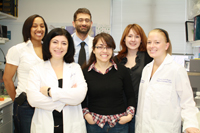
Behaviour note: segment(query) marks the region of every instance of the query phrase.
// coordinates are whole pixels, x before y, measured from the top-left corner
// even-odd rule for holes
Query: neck
[[[164,56],[159,58],[154,58],[154,65],[158,67],[162,64],[164,60],[167,55]]]
[[[76,32],[76,34],[78,37],[79,38],[83,41],[87,38],[88,34],[89,33],[85,34],[84,34]]]
[[[42,45],[41,41],[31,40],[32,43],[34,47],[38,47],[42,46]]]
[[[128,56],[136,56],[136,55],[138,51],[138,49],[130,50],[129,48],[127,55]]]
[[[111,62],[110,61],[106,62],[98,62],[98,60],[95,64],[95,67],[98,69],[104,70],[108,68],[109,66],[110,68]]]
[[[53,67],[57,67],[62,66],[64,61],[62,60],[64,59],[58,59],[60,60],[52,59],[51,57],[50,62],[52,66]]]

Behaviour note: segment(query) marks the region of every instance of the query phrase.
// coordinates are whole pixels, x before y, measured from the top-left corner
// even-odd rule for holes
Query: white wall
[[[18,16],[17,20],[0,20],[0,24],[8,26],[8,30],[11,31],[11,40],[8,42],[4,44],[0,44],[0,48],[4,51],[5,54],[7,54],[8,49],[12,46],[22,42],[23,41],[22,32],[22,26],[26,18],[27,18],[31,15],[36,14],[42,15],[47,23],[48,27],[51,25],[56,26],[68,26],[72,25],[73,17],[74,12],[79,8],[84,7],[88,8],[90,11],[92,15],[93,25],[103,24],[108,25],[110,25],[110,12],[111,4],[110,0],[18,0]],[[0,61],[3,61],[3,55],[0,51]],[[4,65],[0,65],[0,68],[4,68]]]

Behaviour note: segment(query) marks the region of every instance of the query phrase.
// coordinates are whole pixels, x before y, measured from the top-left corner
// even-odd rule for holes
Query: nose
[[[82,25],[86,25],[86,21],[84,20],[83,19]]]
[[[105,47],[103,47],[103,52],[107,52],[107,48]]]
[[[150,44],[150,47],[154,47],[155,46],[153,42]]]
[[[132,37],[131,40],[134,41],[135,41],[135,37]]]
[[[62,44],[60,43],[58,43],[57,47],[59,50],[62,46]]]
[[[38,31],[41,31],[41,27],[39,25],[37,28]]]

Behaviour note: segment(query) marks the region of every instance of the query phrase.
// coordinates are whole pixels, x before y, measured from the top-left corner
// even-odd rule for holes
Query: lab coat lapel
[[[52,87],[58,87],[58,80],[56,74],[51,65],[50,61],[48,60],[49,61],[45,61],[44,64],[44,72],[46,76],[43,76],[46,84],[45,85]]]
[[[69,63],[65,63],[64,61],[63,72],[63,88],[66,89],[70,87],[71,87],[70,76],[71,78],[71,69],[70,71],[71,65]]]
[[[156,71],[152,77],[150,81],[152,81],[153,83],[153,80],[158,76],[156,75],[160,75],[158,74],[160,70],[162,70],[163,67],[167,64],[172,62],[173,61],[172,57],[168,54],[167,55],[162,63]],[[149,69],[150,73],[149,78],[150,80],[150,76],[152,72],[154,60],[150,65],[150,71]]]

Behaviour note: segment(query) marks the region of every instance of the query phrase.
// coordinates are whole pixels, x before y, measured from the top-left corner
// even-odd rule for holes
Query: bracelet
[[[47,89],[47,93],[49,97],[51,97],[49,92],[51,88],[50,87]]]

